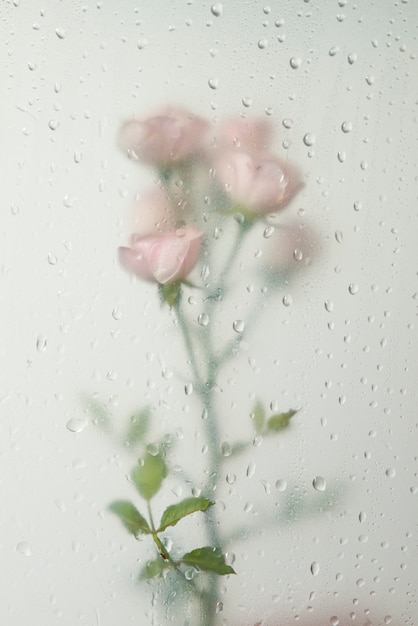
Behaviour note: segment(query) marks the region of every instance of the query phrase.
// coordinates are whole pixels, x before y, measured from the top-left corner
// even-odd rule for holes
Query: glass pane
[[[0,99],[3,186],[1,279],[3,288],[1,421],[3,601],[0,608],[1,624],[161,624],[346,626],[416,624],[417,536],[416,308],[417,88],[416,3],[412,1],[350,2],[227,0],[223,2],[47,2],[43,4],[4,0],[0,7],[3,56]]]

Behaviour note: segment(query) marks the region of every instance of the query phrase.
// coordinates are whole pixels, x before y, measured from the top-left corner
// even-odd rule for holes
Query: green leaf
[[[140,579],[150,579],[155,578],[161,576],[164,570],[172,566],[168,561],[163,560],[162,557],[151,561],[148,561],[142,569],[140,575]]]
[[[254,422],[254,426],[257,433],[261,433],[263,431],[265,422],[265,411],[260,401],[257,401],[251,414],[251,418],[252,418]]]
[[[151,533],[151,530],[146,520],[139,512],[133,504],[129,501],[119,500],[111,503],[109,507],[110,510],[117,515],[129,532],[136,536],[140,533]]]
[[[125,444],[129,446],[133,446],[142,440],[147,432],[148,431],[150,414],[150,409],[147,407],[137,413],[131,416],[129,428],[125,440]]]
[[[181,289],[181,282],[177,281],[169,284],[159,284],[160,296],[162,301],[167,303],[171,307],[175,304],[178,299],[180,295]]]
[[[159,490],[163,480],[167,474],[167,467],[160,453],[154,455],[147,453],[141,464],[134,469],[132,473],[132,479],[141,496],[147,500],[150,500]]]
[[[285,428],[288,426],[291,419],[297,412],[297,410],[291,410],[285,413],[276,414],[270,417],[267,423],[267,432],[275,432]]]
[[[164,530],[169,526],[174,526],[183,518],[198,511],[205,511],[214,504],[214,503],[202,497],[191,497],[186,499],[185,499],[178,503],[167,507],[161,518],[160,526],[157,532],[160,532]]]
[[[111,431],[111,416],[105,404],[93,397],[84,395],[81,399],[81,401],[86,410],[89,412],[93,420],[93,423],[101,428],[106,431]]]
[[[185,564],[194,566],[202,570],[214,572],[220,575],[234,574],[236,573],[233,568],[225,563],[225,558],[220,548],[202,547],[185,554],[180,561]]]

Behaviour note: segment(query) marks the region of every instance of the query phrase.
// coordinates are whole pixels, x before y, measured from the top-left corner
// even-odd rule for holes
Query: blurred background
[[[417,625],[417,357],[416,322],[418,295],[417,216],[417,4],[412,1],[291,0],[157,1],[2,1],[0,8],[2,49],[0,117],[2,183],[0,276],[3,305],[1,310],[0,455],[2,598],[0,609],[1,624],[84,626],[179,623],[165,615],[164,603],[153,586],[136,583],[141,564],[154,553],[148,542],[136,543],[106,509],[114,497],[135,497],[126,476],[136,459],[119,441],[130,415],[146,404],[152,408],[154,434],[176,433],[180,460],[192,464],[201,456],[202,441],[192,398],[183,393],[187,367],[171,317],[161,310],[154,285],[133,281],[117,264],[117,247],[128,242],[133,197],[153,180],[150,171],[128,160],[117,147],[116,138],[121,122],[167,104],[179,104],[214,122],[232,114],[265,117],[275,126],[274,149],[284,161],[298,165],[305,186],[277,222],[302,225],[316,234],[311,262],[267,305],[236,358],[223,374],[224,438],[233,439],[250,430],[248,414],[256,396],[275,409],[301,408],[289,431],[235,461],[216,498],[222,525],[252,524],[258,532],[232,546],[238,575],[223,581],[219,624]],[[238,318],[245,319],[252,262],[266,244],[262,228],[255,231],[241,263],[235,301],[218,316],[219,336]],[[91,418],[92,398],[112,417],[113,431],[107,434]],[[264,523],[277,512],[275,525]]]

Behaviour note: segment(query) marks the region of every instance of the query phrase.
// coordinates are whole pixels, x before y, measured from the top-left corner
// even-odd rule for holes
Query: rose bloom
[[[236,204],[256,216],[276,212],[288,202],[298,187],[295,183],[294,176],[281,162],[277,157],[264,153],[254,155],[239,151],[229,151],[220,155],[215,164],[217,178],[224,189]]]
[[[197,263],[200,253],[202,233],[192,226],[165,233],[156,233],[143,236],[135,234],[131,236],[131,247],[119,247],[119,259],[123,267],[143,279],[160,283],[164,285],[179,281],[187,277]]]
[[[119,134],[119,145],[127,153],[129,158],[146,162],[152,164],[166,165],[176,161],[181,161],[200,151],[203,139],[207,131],[208,123],[204,120],[183,109],[171,107],[144,119],[132,119],[124,123]]]

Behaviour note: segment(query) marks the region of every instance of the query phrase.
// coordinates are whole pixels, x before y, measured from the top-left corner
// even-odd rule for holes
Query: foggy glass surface
[[[91,418],[92,398],[110,414],[114,433],[122,433],[130,416],[143,405],[151,406],[154,437],[174,433],[179,461],[190,471],[201,471],[203,439],[195,394],[185,392],[191,371],[170,315],[162,310],[154,285],[129,278],[117,261],[117,248],[128,241],[133,198],[153,180],[148,168],[129,161],[116,144],[117,131],[126,119],[174,102],[212,121],[238,113],[268,118],[275,128],[274,152],[298,167],[305,186],[277,219],[277,224],[303,224],[315,234],[312,261],[262,309],[258,320],[221,376],[222,440],[238,440],[251,432],[248,414],[258,396],[274,411],[301,408],[289,429],[275,439],[255,440],[253,448],[232,462],[215,496],[224,528],[261,521],[255,536],[241,534],[231,549],[237,574],[221,581],[219,624],[384,625],[417,624],[417,419],[416,415],[417,215],[417,4],[412,1],[312,1],[136,2],[32,2],[3,0],[0,6],[2,54],[0,103],[3,187],[1,264],[2,302],[1,461],[3,598],[0,608],[1,624],[106,626],[135,624],[198,623],[195,613],[173,614],[152,582],[138,584],[138,571],[155,550],[149,541],[132,539],[107,509],[111,499],[134,496],[128,477],[136,456]],[[246,244],[231,304],[219,304],[216,331],[221,338],[237,320],[246,321],[254,259],[265,252],[268,241],[260,224]],[[172,480],[166,489],[167,499],[189,495]],[[280,515],[286,505],[288,513],[274,526],[264,525],[265,515]],[[198,522],[182,538],[201,529]]]

